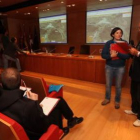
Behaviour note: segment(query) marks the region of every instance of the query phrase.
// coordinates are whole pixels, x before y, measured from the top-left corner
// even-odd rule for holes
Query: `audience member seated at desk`
[[[10,60],[16,62],[16,64],[18,71],[21,71],[21,68],[20,63],[18,58],[16,58],[16,53],[17,51],[21,53],[25,54],[27,54],[22,51],[22,49],[21,51],[17,45],[17,38],[13,37],[12,36],[11,41],[8,46],[4,49],[3,55],[4,67],[5,69],[8,68],[8,60]]]
[[[60,99],[57,105],[56,106],[48,116],[45,116],[43,112],[42,108],[37,101],[30,98],[32,96],[28,95],[27,97],[29,98],[23,97],[24,91],[23,91],[19,89],[21,82],[20,74],[16,69],[12,68],[9,68],[4,70],[1,74],[2,87],[0,87],[0,112],[11,118],[15,120],[20,124],[22,125],[30,139],[31,140],[38,140],[41,135],[46,131],[48,127],[52,124],[58,125],[59,127],[60,128],[64,130],[64,134],[66,134],[69,132],[69,128],[71,128],[80,123],[84,120],[83,119],[82,117],[73,117],[74,115],[72,111],[64,99],[60,97]],[[68,123],[66,124],[69,125],[65,128],[63,128],[62,119],[62,114],[66,120],[67,118]]]

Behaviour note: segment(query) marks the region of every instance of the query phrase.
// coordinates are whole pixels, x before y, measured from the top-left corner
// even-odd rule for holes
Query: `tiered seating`
[[[0,140],[29,140],[28,135],[27,137],[26,133],[21,125],[14,120],[8,117],[1,113],[0,114]],[[63,134],[63,131],[62,130],[58,128],[58,126],[52,124],[48,129],[41,137],[39,140],[59,140]]]

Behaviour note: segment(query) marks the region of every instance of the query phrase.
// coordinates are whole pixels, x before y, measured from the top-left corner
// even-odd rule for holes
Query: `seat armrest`
[[[44,78],[42,78],[42,82],[46,92],[46,96],[51,97],[63,97],[63,87],[61,87],[61,88],[58,92],[54,91],[50,93],[48,92],[49,90],[49,85],[47,85],[46,80],[45,82]]]
[[[39,140],[59,140],[62,135],[63,135],[63,131],[60,129],[59,128],[59,127],[53,124],[52,124],[45,133],[41,136]]]
[[[47,96],[51,97],[55,97],[53,98],[59,97],[63,97],[63,86],[58,92],[54,91],[48,94],[50,95]]]

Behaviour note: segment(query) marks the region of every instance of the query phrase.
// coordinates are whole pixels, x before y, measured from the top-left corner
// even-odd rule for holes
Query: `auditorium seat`
[[[0,114],[0,140],[29,140],[29,139],[26,133],[21,125],[14,120],[8,117],[1,113]],[[63,131],[56,126],[57,125],[52,124],[44,134],[43,134],[39,140],[59,140],[63,134]]]
[[[60,89],[59,92],[56,92],[54,91],[50,93],[48,92],[49,90],[49,85],[47,85],[46,80],[45,82],[44,78],[39,77],[35,76],[33,76],[25,74],[21,74],[21,78],[25,83],[27,87],[30,87],[32,92],[37,93],[38,93],[39,97],[39,101],[41,102],[44,98],[44,97],[48,96],[49,97],[59,97],[59,96],[63,97],[63,88]]]

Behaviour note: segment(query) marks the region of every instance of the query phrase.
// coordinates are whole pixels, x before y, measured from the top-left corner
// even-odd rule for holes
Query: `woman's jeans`
[[[113,79],[115,78],[115,85],[116,89],[115,102],[119,102],[118,103],[120,102],[121,92],[121,84],[124,72],[125,72],[125,66],[123,67],[112,67],[107,65],[105,66],[106,76],[106,92],[105,99],[106,99],[110,100],[111,96],[111,88]]]

